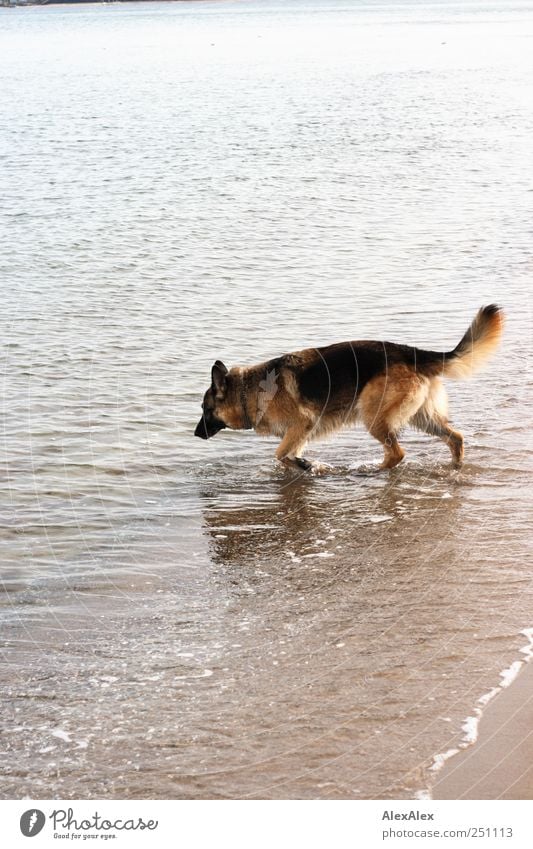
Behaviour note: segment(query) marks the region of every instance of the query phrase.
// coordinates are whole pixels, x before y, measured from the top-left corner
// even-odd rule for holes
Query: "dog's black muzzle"
[[[213,416],[209,417],[203,416],[197,424],[194,434],[196,436],[203,439],[208,439],[226,427],[225,423]]]

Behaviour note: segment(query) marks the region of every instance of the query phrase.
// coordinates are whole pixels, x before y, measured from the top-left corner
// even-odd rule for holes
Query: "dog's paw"
[[[295,457],[293,461],[295,466],[305,471],[311,472],[313,468],[313,463],[304,458],[299,457]]]
[[[295,457],[290,459],[284,457],[283,464],[288,468],[304,471],[313,475],[321,475],[331,470],[331,467],[320,463],[312,462],[304,458]]]
[[[310,473],[317,476],[326,474],[331,471],[332,471],[332,467],[326,464],[322,463],[311,463]]]
[[[298,467],[308,472],[313,475],[319,475],[327,473],[332,468],[327,465],[322,463],[314,462],[308,460],[304,458],[295,458],[295,461]]]

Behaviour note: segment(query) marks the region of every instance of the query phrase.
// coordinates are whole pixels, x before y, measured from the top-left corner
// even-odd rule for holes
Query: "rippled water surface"
[[[532,626],[531,573],[526,561],[530,408],[527,404],[533,186],[531,178],[533,6],[532,2],[222,2],[126,4],[0,9],[0,122],[1,428],[2,797],[230,797],[347,798],[412,796],[429,785],[433,757],[461,741],[464,719],[525,642],[520,630]],[[454,472],[444,445],[411,432],[404,436],[407,460],[391,473],[373,474],[381,450],[364,431],[346,433],[308,452],[332,465],[324,477],[295,476],[275,467],[275,440],[225,431],[208,443],[192,438],[213,359],[247,365],[289,350],[345,339],[384,338],[442,350],[454,347],[480,304],[502,302],[509,318],[501,355],[474,381],[449,385],[452,415],[466,438],[466,466]]]

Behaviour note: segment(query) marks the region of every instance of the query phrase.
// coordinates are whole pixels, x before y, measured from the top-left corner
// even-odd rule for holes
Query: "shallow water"
[[[498,683],[499,671],[520,657],[524,628],[531,627],[531,573],[526,561],[529,485],[528,376],[532,190],[530,168],[533,3],[459,3],[221,2],[0,9],[0,108],[10,119],[0,124],[2,320],[2,693],[2,797],[78,797],[403,797],[427,788],[434,756],[457,744],[477,698]],[[414,433],[405,434],[406,461],[392,473],[374,474],[381,447],[358,430],[311,447],[308,455],[332,465],[322,478],[288,474],[274,464],[275,440],[225,431],[208,443],[191,437],[213,359],[244,365],[301,347],[354,338],[385,338],[440,350],[454,347],[478,306],[493,300],[504,304],[509,320],[501,356],[473,381],[448,385],[453,419],[466,435],[465,468],[452,471],[445,446]]]

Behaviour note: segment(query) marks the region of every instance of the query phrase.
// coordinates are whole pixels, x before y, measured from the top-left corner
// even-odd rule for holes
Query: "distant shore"
[[[510,687],[502,691],[488,706],[479,726],[479,738],[475,743],[449,759],[445,764],[432,791],[433,799],[533,799],[533,663],[529,663],[522,671]]]
[[[0,7],[7,7],[34,6],[66,4],[70,5],[79,4],[92,4],[99,3],[109,5],[110,3],[129,2],[160,2],[160,0],[0,0]],[[197,2],[200,0],[172,0],[172,2]]]

